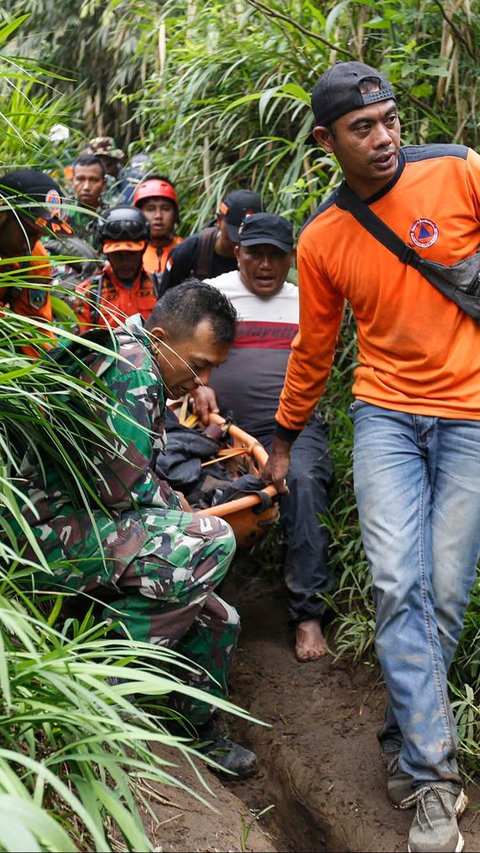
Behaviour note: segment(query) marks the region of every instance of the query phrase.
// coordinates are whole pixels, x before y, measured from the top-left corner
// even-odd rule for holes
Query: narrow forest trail
[[[385,703],[385,690],[376,668],[333,661],[330,655],[317,663],[297,664],[292,649],[292,639],[285,620],[286,599],[282,586],[268,587],[264,581],[247,585],[234,576],[222,594],[239,608],[242,618],[242,632],[232,680],[232,699],[272,726],[268,728],[240,723],[236,726],[239,738],[258,753],[262,768],[260,776],[251,782],[231,787],[237,796],[257,810],[275,805],[259,823],[275,837],[279,829],[280,849],[309,851],[404,851],[413,813],[396,810],[387,801],[385,790],[385,773],[377,747],[376,732],[381,722]],[[466,851],[480,851],[479,788],[469,785],[470,805],[461,822]]]
[[[222,784],[206,770],[202,771],[213,795],[206,795],[216,812],[175,788],[157,788],[157,794],[149,799],[160,823],[151,822],[150,833],[157,850],[249,853],[321,853],[328,851],[376,853],[382,851],[404,851],[413,813],[394,810],[385,796],[385,772],[377,749],[376,734],[383,715],[385,692],[377,668],[360,665],[353,668],[348,662],[333,662],[331,656],[314,663],[299,665],[294,658],[291,635],[285,621],[286,598],[282,583],[242,577],[237,566],[224,587],[221,594],[239,609],[242,619],[242,632],[232,675],[231,699],[270,725],[266,728],[230,718],[226,721],[237,739],[257,752],[261,767],[258,777],[247,782]],[[472,784],[469,788],[470,805],[460,823],[467,851],[480,851],[480,791]],[[173,774],[199,792],[199,781],[191,767],[182,763]],[[257,821],[255,816],[268,809]],[[172,761],[179,760],[172,750]]]

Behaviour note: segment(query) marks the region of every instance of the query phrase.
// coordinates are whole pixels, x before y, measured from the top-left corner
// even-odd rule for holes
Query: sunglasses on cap
[[[101,236],[103,240],[113,240],[124,239],[136,241],[148,239],[148,231],[144,223],[130,220],[115,220],[110,222],[105,222],[101,225],[100,230]]]

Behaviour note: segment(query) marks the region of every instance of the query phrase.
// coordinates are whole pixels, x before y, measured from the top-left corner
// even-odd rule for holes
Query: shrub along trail
[[[376,668],[359,665],[354,668],[343,660],[335,663],[330,656],[318,662],[298,664],[293,656],[291,636],[285,622],[285,598],[282,585],[263,580],[246,582],[237,572],[222,591],[224,598],[239,608],[242,619],[242,632],[232,678],[232,700],[246,708],[255,716],[271,724],[271,729],[235,721],[235,735],[258,753],[262,768],[258,779],[231,788],[253,809],[260,810],[273,804],[274,808],[259,819],[260,826],[270,833],[279,850],[318,851],[405,851],[408,831],[413,813],[395,810],[388,803],[385,793],[385,772],[377,749],[376,732],[381,722],[385,700],[385,691]],[[480,851],[479,791],[471,783],[468,790],[471,804],[461,822],[466,851]]]

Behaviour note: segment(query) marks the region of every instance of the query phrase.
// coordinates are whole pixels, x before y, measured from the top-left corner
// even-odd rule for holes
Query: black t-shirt
[[[212,278],[237,268],[237,262],[235,257],[229,258],[218,255],[214,250],[210,254],[210,261],[209,268],[202,277],[198,275],[198,263],[200,259],[200,240],[202,232],[198,232],[186,239],[172,250],[169,256],[165,270],[162,276],[161,293],[181,283],[187,278],[191,276],[206,278]]]

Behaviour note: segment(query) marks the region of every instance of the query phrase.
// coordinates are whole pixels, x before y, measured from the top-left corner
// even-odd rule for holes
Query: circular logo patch
[[[413,243],[417,246],[423,248],[427,248],[433,245],[437,241],[439,234],[438,228],[434,222],[428,219],[423,218],[415,221],[410,229],[410,236]]]
[[[50,189],[47,193],[45,198],[45,202],[51,209],[51,215],[56,216],[60,218],[61,204],[61,199],[58,191],[54,189]]]

